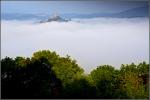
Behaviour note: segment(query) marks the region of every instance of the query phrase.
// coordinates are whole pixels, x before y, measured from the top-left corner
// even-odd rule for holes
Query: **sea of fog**
[[[73,19],[73,21],[67,22],[58,22],[40,23],[36,23],[39,21],[33,20],[22,21],[16,20],[1,20],[1,57],[3,58],[6,56],[13,57],[20,56],[31,57],[34,52],[40,50],[48,49],[52,51],[55,51],[62,56],[70,55],[72,59],[76,59],[78,64],[84,69],[87,74],[92,70],[96,68],[97,66],[102,65],[108,64],[114,66],[115,68],[119,68],[121,64],[129,64],[133,62],[138,63],[144,61],[149,62],[149,18],[94,18],[92,19]]]

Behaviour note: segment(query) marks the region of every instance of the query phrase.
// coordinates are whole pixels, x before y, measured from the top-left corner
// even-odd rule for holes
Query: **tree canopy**
[[[72,59],[70,56],[62,57],[55,52],[52,52],[48,50],[36,51],[31,58],[19,57],[14,58],[6,57],[1,60],[1,94],[2,98],[7,99],[18,99],[16,98],[23,99],[27,98],[31,99],[33,98],[35,99],[40,98],[44,99],[53,98],[86,98],[115,99],[149,99],[149,66],[146,62],[142,62],[137,65],[133,63],[124,65],[123,63],[119,69],[114,69],[116,68],[110,65],[103,65],[99,66],[95,69],[89,74],[84,74],[84,70],[77,64],[76,60]]]

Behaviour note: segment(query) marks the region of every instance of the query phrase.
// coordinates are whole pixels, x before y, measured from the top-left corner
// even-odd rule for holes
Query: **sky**
[[[149,62],[149,17],[143,18],[101,18],[98,17],[89,19],[87,18],[80,19],[80,18],[73,19],[67,23],[63,22],[54,22],[39,24],[41,23],[34,22],[37,20],[1,20],[1,57],[4,58],[5,56],[14,57],[18,56],[31,57],[33,53],[39,50],[47,50],[56,51],[61,56],[70,55],[73,59],[77,60],[77,63],[88,73],[100,65],[106,65],[106,64],[114,66],[115,68],[119,68],[122,64],[139,63],[143,61]],[[148,4],[148,2],[142,1],[118,1],[114,2],[108,1],[109,2],[99,1],[39,1],[2,1],[1,13],[15,13],[46,14],[50,14],[55,12],[62,13],[80,13],[84,14],[99,13],[113,13],[122,11],[133,8],[144,6]]]
[[[97,13],[114,13],[123,11],[129,9],[143,6],[148,5],[148,1],[143,0],[139,1],[127,1],[129,0],[123,1],[100,1],[97,0],[93,1],[2,1],[1,6],[2,4],[2,13],[22,13],[39,14],[49,14],[54,13],[56,12],[61,14],[68,13],[84,14]]]

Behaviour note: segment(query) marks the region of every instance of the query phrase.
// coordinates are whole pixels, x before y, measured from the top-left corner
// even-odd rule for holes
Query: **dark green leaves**
[[[78,65],[76,61],[69,56],[64,57],[60,57],[56,52],[52,52],[48,50],[44,50],[35,52],[31,58],[17,57],[14,59],[7,57],[1,60],[1,80],[2,94],[2,98],[10,98],[14,99],[18,98],[22,99],[27,98],[32,99],[32,98],[36,99],[41,98],[41,99],[46,98],[89,98],[112,99],[149,99],[149,64],[143,62],[137,65],[133,63],[132,64],[122,65],[120,69],[116,69],[109,65],[105,65],[99,66],[95,69],[88,75],[84,74],[84,70]]]

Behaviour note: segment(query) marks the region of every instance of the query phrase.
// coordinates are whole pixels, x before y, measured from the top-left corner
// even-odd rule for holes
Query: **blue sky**
[[[94,0],[96,1],[2,1],[1,3],[2,13],[21,13],[38,14],[50,14],[56,12],[61,14],[68,13],[86,14],[93,13],[111,13],[120,12],[129,9],[142,6],[148,5],[148,1],[142,1],[144,0],[138,1],[98,1]]]
[[[6,56],[13,57],[19,56],[30,57],[35,51],[42,50],[48,50],[55,51],[62,56],[69,55],[74,59],[76,59],[79,65],[84,68],[87,73],[94,69],[99,65],[104,65],[106,64],[111,65],[116,67],[114,68],[119,68],[121,64],[129,64],[133,62],[138,63],[144,61],[149,62],[149,17],[142,17],[140,18],[109,18],[79,19],[75,21],[70,21],[66,23],[44,23],[42,24],[34,23],[35,20],[2,20],[1,25],[2,33],[1,31],[2,58]],[[118,1],[114,2],[110,1],[64,1],[8,1],[2,1],[1,9],[2,13],[17,13],[40,14],[51,14],[56,12],[61,14],[68,13],[76,13],[80,14],[95,13],[115,13],[123,11],[129,9],[143,6],[148,5],[148,2],[143,1],[129,1]]]

